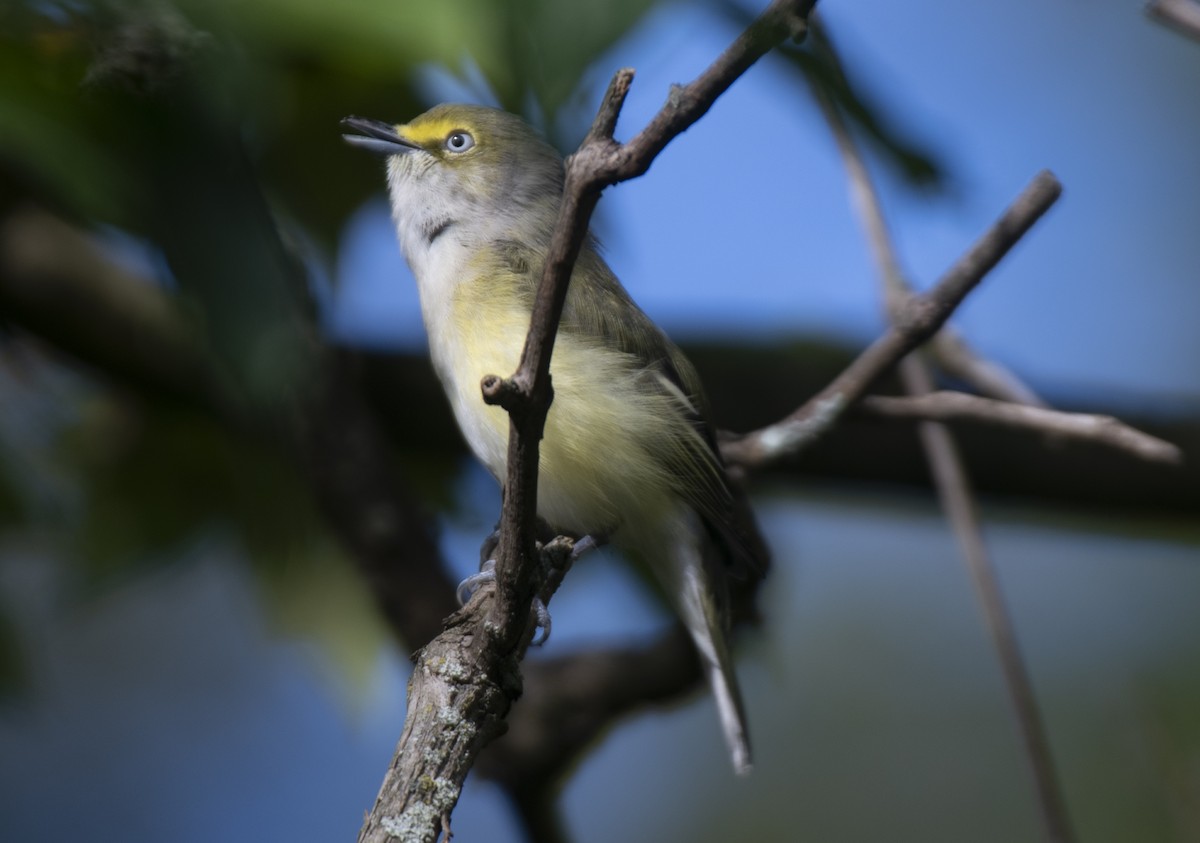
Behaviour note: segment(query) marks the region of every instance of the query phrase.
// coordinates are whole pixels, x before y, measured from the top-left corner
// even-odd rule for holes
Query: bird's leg
[[[492,559],[494,565],[494,556],[500,540],[500,523],[498,521],[492,530],[482,543],[480,550],[480,566],[481,570],[488,561]]]

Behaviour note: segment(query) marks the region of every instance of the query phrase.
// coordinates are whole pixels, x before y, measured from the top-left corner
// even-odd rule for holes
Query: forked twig
[[[986,625],[1002,669],[1032,771],[1047,839],[1060,843],[1068,843],[1075,838],[1059,782],[1043,719],[1004,598],[983,536],[976,503],[967,473],[950,430],[940,422],[922,421],[918,430],[941,503],[958,539],[979,598]],[[902,298],[908,291],[877,193],[855,141],[835,105],[825,100],[822,105],[837,142],[851,181],[853,195],[879,269],[885,292],[885,301],[894,302]],[[910,355],[900,362],[899,374],[908,395],[920,397],[933,393],[934,381],[929,365],[919,355]],[[901,324],[906,316],[902,309],[891,307],[890,318]]]

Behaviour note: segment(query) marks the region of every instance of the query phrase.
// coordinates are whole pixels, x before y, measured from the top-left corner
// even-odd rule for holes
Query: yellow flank
[[[552,358],[551,373],[554,394],[540,451],[538,501],[539,514],[557,529],[580,534],[598,529],[615,532],[626,518],[647,526],[658,520],[646,516],[672,506],[679,477],[671,471],[672,451],[685,448],[693,435],[677,398],[664,389],[646,389],[645,378],[657,376],[639,367],[634,356],[605,347],[601,341],[560,332]],[[516,368],[529,325],[529,312],[507,278],[491,276],[456,286],[446,327],[450,334],[435,339],[448,354],[441,369],[461,429],[487,466],[502,482],[507,453],[508,419],[506,411],[483,403],[479,383],[486,374],[510,375]],[[650,452],[651,444],[659,446],[660,453]],[[621,536],[623,545],[634,536]]]

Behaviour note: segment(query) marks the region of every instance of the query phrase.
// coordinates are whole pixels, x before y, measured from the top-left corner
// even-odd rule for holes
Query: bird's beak
[[[385,156],[407,153],[422,148],[417,144],[401,136],[393,125],[374,120],[352,116],[343,119],[341,123],[343,127],[353,130],[356,134],[342,134],[345,141],[351,144]]]

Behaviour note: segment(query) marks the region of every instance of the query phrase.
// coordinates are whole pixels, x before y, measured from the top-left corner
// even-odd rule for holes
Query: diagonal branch
[[[946,325],[933,339],[929,346],[933,361],[946,373],[961,380],[979,392],[999,400],[1037,407],[1048,407],[1044,400],[1010,370],[996,361],[987,359],[977,352],[952,325]]]
[[[983,538],[976,502],[966,470],[950,430],[940,422],[922,421],[917,429],[943,508],[957,536],[980,601],[986,625],[998,657],[1017,720],[1034,781],[1047,839],[1056,843],[1070,843],[1075,837],[1059,782],[1043,718],[991,558]],[[879,198],[856,143],[836,106],[826,101],[822,105],[848,170],[854,197],[880,271],[887,301],[892,304],[910,288],[902,274]],[[899,375],[906,391],[913,396],[925,396],[935,389],[930,365],[918,355],[909,355],[899,363]],[[901,321],[906,317],[902,308],[888,307],[892,320]]]
[[[1177,31],[1195,40],[1200,42],[1200,3],[1195,0],[1151,0],[1146,7],[1146,13],[1150,17],[1173,28]]]
[[[909,352],[931,338],[943,325],[957,307],[1057,199],[1061,192],[1061,185],[1049,171],[1040,172],[1004,213],[989,229],[928,292],[911,297],[893,326],[865,350],[833,381],[789,416],[779,422],[722,443],[722,453],[728,462],[753,468],[798,453],[813,444],[833,427],[850,406],[863,397],[870,386]]]
[[[986,360],[973,349],[952,325],[945,325],[928,343],[928,354],[942,368],[984,394],[1000,399],[1044,407],[1044,402],[1011,371],[994,361]],[[810,58],[833,81],[833,87],[810,80],[810,87],[827,122],[839,121],[848,129],[851,115],[845,97],[836,95],[832,91],[849,91],[853,88],[827,27],[817,20],[814,24],[813,48]],[[866,213],[861,220],[884,280],[886,310],[890,314],[897,314],[913,293],[888,246],[890,239],[884,220]],[[865,164],[856,154],[847,154],[848,132],[838,132],[835,139],[843,156],[843,163],[851,177],[850,188],[853,200],[860,208],[870,204],[871,197],[862,195],[869,179]]]

